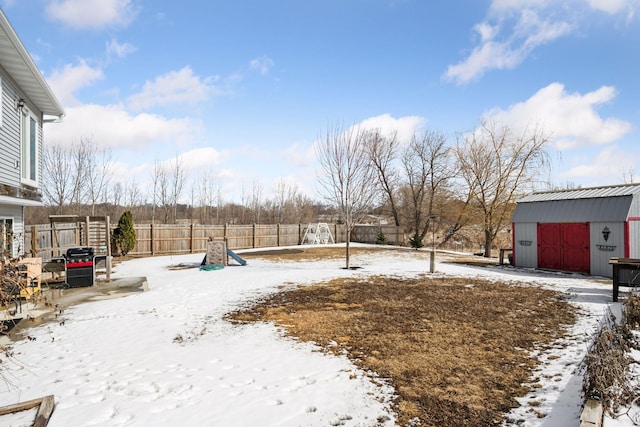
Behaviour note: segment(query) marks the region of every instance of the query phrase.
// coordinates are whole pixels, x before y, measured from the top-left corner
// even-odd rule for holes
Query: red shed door
[[[562,269],[562,242],[560,234],[561,232],[561,224],[538,224],[537,235],[538,233],[538,266],[541,268],[557,269],[558,270]]]
[[[563,223],[561,224],[538,224],[538,264],[540,268],[545,268],[586,273],[590,273],[589,232],[589,223]]]

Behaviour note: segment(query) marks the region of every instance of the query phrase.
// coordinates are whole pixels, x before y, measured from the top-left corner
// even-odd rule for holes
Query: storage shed
[[[630,258],[640,258],[640,184],[626,184],[628,185],[609,186],[545,192],[537,192],[518,200],[512,219],[513,260],[514,266],[549,269],[576,272],[608,277],[612,277],[612,268],[608,261],[613,257]]]

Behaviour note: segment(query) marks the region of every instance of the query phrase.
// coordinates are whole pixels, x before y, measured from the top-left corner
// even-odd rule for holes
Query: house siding
[[[0,183],[16,187],[20,187],[20,168],[16,166],[16,162],[19,162],[20,156],[20,139],[19,116],[14,106],[15,99],[19,98],[15,89],[10,85],[10,79],[0,67],[0,77],[2,77],[2,124],[0,127],[0,157]]]
[[[13,256],[24,255],[24,233],[25,230],[24,225],[24,208],[21,206],[0,204],[0,217],[13,219],[13,230],[15,238],[13,244]]]

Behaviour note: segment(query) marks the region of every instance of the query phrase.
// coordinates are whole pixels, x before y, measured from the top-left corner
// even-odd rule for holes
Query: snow
[[[223,319],[224,314],[287,286],[302,285],[342,276],[390,275],[413,276],[429,272],[429,259],[413,257],[408,250],[354,257],[352,263],[363,268],[356,270],[343,270],[344,259],[302,262],[276,262],[252,258],[246,266],[229,266],[222,270],[206,272],[194,268],[169,271],[168,266],[199,263],[203,254],[139,259],[118,264],[113,277],[147,276],[150,291],[123,297],[84,303],[68,308],[57,321],[32,328],[29,333],[36,340],[22,340],[13,344],[14,360],[4,366],[6,380],[0,391],[0,406],[53,394],[57,405],[48,426],[163,426],[188,425],[261,426],[395,426],[391,405],[394,389],[357,369],[347,358],[322,353],[313,345],[288,338],[270,324],[232,325]],[[580,308],[579,320],[571,329],[570,336],[540,355],[542,366],[533,375],[540,387],[520,400],[522,406],[508,415],[508,425],[545,426],[578,425],[582,401],[580,363],[606,310],[619,310],[619,303],[612,303],[610,281],[580,275],[544,273],[532,270],[503,267],[482,268],[442,263],[444,255],[438,255],[435,275],[461,276],[525,282],[563,292],[571,303]],[[15,416],[0,417],[0,425],[26,425]],[[607,426],[625,426],[623,419],[608,420]]]

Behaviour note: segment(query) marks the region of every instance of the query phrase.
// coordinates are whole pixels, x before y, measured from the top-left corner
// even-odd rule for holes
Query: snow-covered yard
[[[13,344],[14,362],[4,365],[6,380],[0,391],[0,406],[53,394],[57,405],[48,426],[306,426],[395,426],[391,405],[394,389],[373,384],[366,374],[357,370],[347,359],[319,352],[314,346],[288,339],[272,326],[263,324],[233,325],[222,319],[224,314],[290,284],[306,284],[337,277],[387,274],[398,276],[413,276],[428,272],[429,262],[407,250],[359,257],[355,260],[361,269],[352,271],[342,270],[343,260],[331,260],[277,263],[261,259],[250,260],[248,266],[231,266],[219,271],[200,271],[196,268],[171,270],[167,267],[183,263],[199,263],[203,254],[141,259],[118,264],[114,277],[147,276],[150,292],[80,304],[64,311],[61,320],[33,328],[28,334],[36,340],[23,340]],[[435,274],[522,281],[561,291],[582,310],[569,338],[547,353],[539,355],[543,363],[533,375],[540,388],[519,400],[523,405],[507,416],[511,425],[558,426],[577,425],[582,404],[580,363],[601,317],[609,309],[619,312],[619,303],[612,303],[610,282],[578,275],[552,274],[498,267],[482,268],[444,263],[446,255],[439,255]],[[0,425],[26,425],[27,414],[0,417]]]

